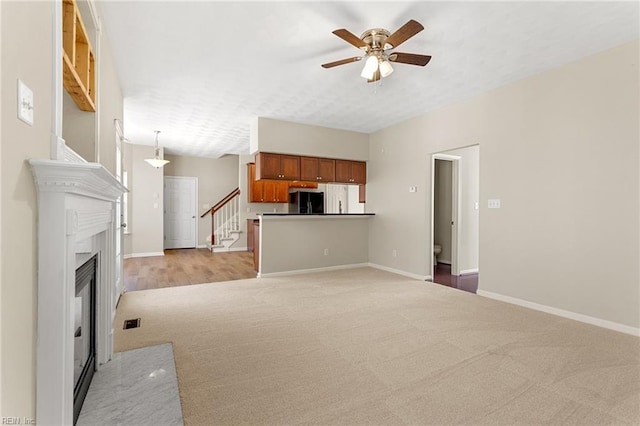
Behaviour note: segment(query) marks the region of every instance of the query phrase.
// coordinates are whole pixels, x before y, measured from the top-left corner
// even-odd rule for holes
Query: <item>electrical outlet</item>
[[[329,249],[327,248],[324,249],[324,254],[325,256],[329,255]]]
[[[397,257],[397,250],[395,249],[392,250],[392,255],[393,257]]]
[[[18,118],[29,125],[33,125],[34,121],[34,99],[32,90],[27,86],[20,80],[18,80]]]
[[[409,192],[412,193],[418,192],[417,191],[417,186],[410,186],[409,188]]]
[[[489,199],[488,202],[488,208],[493,209],[498,209],[501,207],[501,203],[500,199]]]

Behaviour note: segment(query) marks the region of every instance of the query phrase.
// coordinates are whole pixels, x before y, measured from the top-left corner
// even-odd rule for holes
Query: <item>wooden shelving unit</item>
[[[63,0],[62,4],[63,10],[63,77],[64,87],[82,111],[96,112],[95,102],[96,88],[95,57],[75,0]]]

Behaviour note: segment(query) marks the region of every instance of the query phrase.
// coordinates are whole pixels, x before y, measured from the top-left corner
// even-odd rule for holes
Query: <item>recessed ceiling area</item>
[[[99,1],[103,17],[103,30],[107,33],[124,97],[124,128],[126,138],[135,144],[154,145],[154,130],[161,130],[160,145],[170,154],[217,158],[223,155],[248,153],[250,122],[257,116],[369,133],[426,112],[635,39],[639,38],[639,2],[276,2],[227,2]],[[363,60],[326,70],[320,64],[359,55],[359,51],[330,32],[343,27],[357,35],[371,28],[383,28],[393,32],[412,18],[426,27],[397,50],[433,56],[427,67],[395,65],[393,74],[373,84],[360,77]]]

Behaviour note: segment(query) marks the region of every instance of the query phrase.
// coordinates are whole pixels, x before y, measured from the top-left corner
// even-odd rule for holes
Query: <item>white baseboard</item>
[[[258,273],[257,276],[259,278],[263,278],[283,276],[304,274],[311,273],[324,272],[340,270],[360,268],[370,266],[366,263],[360,263],[362,264],[357,264],[339,265],[326,267],[307,269],[295,270],[279,272],[267,273]]]
[[[640,337],[640,329],[622,324],[585,315],[561,309],[524,300],[491,292],[478,289],[477,294],[481,296],[504,302],[521,306],[535,310],[582,322],[604,328]]]
[[[204,248],[206,249],[209,247],[206,244],[204,245],[197,245],[196,248],[200,249]]]
[[[437,259],[437,263],[442,264],[450,265],[453,263],[449,260],[445,260]]]
[[[475,274],[479,273],[479,270],[477,268],[473,269],[461,270],[459,273],[459,275],[466,275]]]
[[[229,251],[237,252],[242,251],[247,251],[247,247],[246,246],[244,247],[230,247]]]
[[[164,256],[164,252],[150,252],[146,253],[135,253],[124,255],[124,259],[142,257],[143,257]]]
[[[429,275],[423,276],[400,270],[380,265],[373,263],[369,263],[368,266],[377,269],[396,274],[423,281],[431,280],[433,278]]]
[[[219,253],[234,252],[247,251],[247,247],[236,247],[224,248],[224,246],[219,246],[221,247],[214,246],[214,248],[213,252],[215,253]]]

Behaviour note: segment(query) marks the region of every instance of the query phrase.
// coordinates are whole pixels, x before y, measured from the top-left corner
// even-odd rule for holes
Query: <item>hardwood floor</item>
[[[438,263],[434,272],[434,282],[440,284],[476,294],[477,291],[478,283],[478,273],[458,276],[451,275],[451,267],[450,265]]]
[[[206,249],[182,249],[178,250],[164,250],[165,256],[146,257],[125,259],[124,264],[124,282],[126,291],[132,291],[197,284],[251,278],[256,278],[256,273],[253,267],[253,253],[243,252],[212,253]]]

